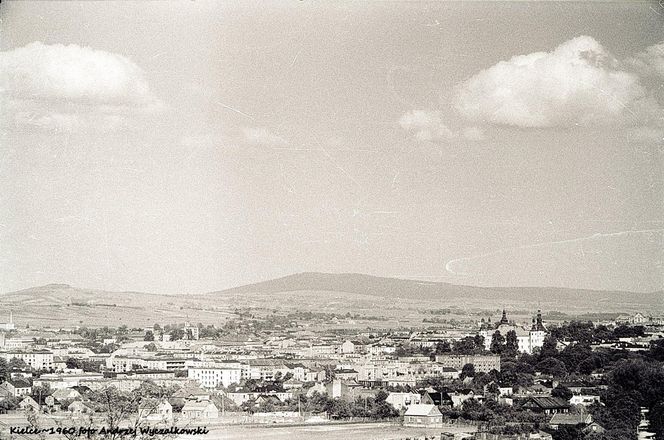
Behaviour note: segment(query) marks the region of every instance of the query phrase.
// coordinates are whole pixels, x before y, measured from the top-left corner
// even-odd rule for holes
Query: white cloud
[[[71,132],[89,129],[111,131],[125,126],[129,119],[147,115],[163,110],[163,105],[152,93],[141,68],[124,56],[77,45],[49,45],[35,42],[25,46],[0,53],[0,91],[4,107],[12,110],[5,111],[5,121],[18,126],[37,128],[48,130]]]
[[[628,124],[633,125],[646,123],[659,110],[656,102],[649,96],[635,73],[622,70],[618,61],[595,40],[587,35],[565,42],[550,52],[540,52],[517,56],[499,63],[480,72],[458,86],[456,91],[455,106],[461,115],[471,121],[521,127],[554,127]]]
[[[634,57],[627,60],[626,64],[631,65],[635,70],[643,75],[648,75],[664,77],[664,41],[655,45],[649,46],[645,50]]]
[[[286,140],[280,136],[273,133],[266,128],[252,127],[244,127],[242,130],[244,141],[252,145],[273,146],[283,146],[287,144]]]
[[[120,55],[76,45],[46,45],[39,42],[35,42],[23,47],[0,53],[0,86],[4,92],[17,99],[32,100],[64,100],[90,104],[145,106],[155,101],[144,78],[142,70],[130,60]]]
[[[461,138],[470,141],[480,141],[485,139],[484,131],[480,128],[475,126],[465,127],[460,130],[454,130],[449,128],[443,121],[443,117],[441,111],[413,110],[401,116],[399,123],[402,128],[410,133],[419,141],[430,141],[451,140]]]
[[[401,127],[414,135],[419,141],[427,141],[446,140],[454,138],[454,134],[443,122],[441,112],[437,111],[412,110],[401,117],[399,123]]]

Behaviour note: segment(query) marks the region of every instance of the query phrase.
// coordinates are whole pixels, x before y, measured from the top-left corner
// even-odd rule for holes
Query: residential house
[[[572,405],[578,405],[589,406],[595,403],[600,403],[600,396],[596,395],[586,395],[580,394],[582,395],[573,395],[568,402]]]
[[[529,397],[522,406],[522,408],[538,413],[550,414],[552,415],[558,413],[568,413],[570,408],[570,403],[561,398],[547,397],[541,397]]]
[[[558,429],[562,426],[566,426],[577,427],[581,426],[585,427],[589,425],[593,422],[592,416],[590,414],[586,414],[556,413],[551,418],[549,422],[549,426],[553,429]]]
[[[387,398],[386,397],[386,402],[392,405],[395,409],[400,410],[406,409],[410,406],[414,404],[420,404],[422,396],[416,393],[400,392],[390,392]]]
[[[173,421],[172,406],[166,399],[156,400],[151,399],[140,403],[138,410],[138,415],[139,419],[152,421],[169,422]]]
[[[23,378],[12,378],[0,384],[0,388],[4,388],[12,397],[18,397],[30,395],[32,391],[32,386],[28,380]]]
[[[437,406],[430,404],[415,404],[409,406],[404,415],[404,425],[409,426],[415,426],[438,427],[442,425],[443,416]]]
[[[192,401],[187,401],[181,411],[183,417],[190,419],[214,419],[219,418],[219,411],[215,404],[208,400],[196,401],[190,400]]]
[[[40,406],[32,397],[28,396],[25,396],[19,403],[19,408],[23,410],[35,411],[39,411],[40,407]]]
[[[91,413],[93,412],[93,409],[87,404],[80,400],[75,400],[67,406],[67,411],[73,416],[78,416]]]

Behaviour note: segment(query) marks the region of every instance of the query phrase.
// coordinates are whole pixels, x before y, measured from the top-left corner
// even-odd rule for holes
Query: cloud
[[[442,112],[436,111],[412,110],[401,117],[399,121],[401,127],[414,135],[419,141],[432,141],[453,139],[454,133],[443,123],[441,113]]]
[[[413,110],[401,116],[399,123],[402,128],[410,133],[419,141],[435,141],[459,139],[460,138],[471,141],[480,141],[485,139],[484,131],[480,128],[475,126],[465,127],[458,131],[450,129],[443,121],[442,113],[438,111]]]
[[[629,65],[642,75],[647,76],[659,76],[664,78],[664,41],[655,45],[649,46],[642,52],[633,57],[626,60],[626,64]]]
[[[0,92],[5,110],[5,121],[20,127],[29,127],[52,131],[74,132],[91,128],[112,131],[126,126],[127,119],[149,115],[163,110],[164,106],[152,93],[141,68],[124,56],[77,45],[47,45],[40,42],[34,42],[25,46],[0,53]]]
[[[582,36],[565,42],[550,52],[538,52],[514,57],[507,61],[503,61],[476,74],[457,87],[454,100],[455,108],[466,119],[476,122],[530,128],[585,126],[636,125],[652,119],[659,109],[655,100],[648,95],[637,74],[621,68],[621,64],[592,37]]]
[[[243,127],[242,132],[243,138],[245,142],[252,145],[267,146],[283,146],[289,144],[286,140],[280,136],[273,133],[266,128],[254,127]]]

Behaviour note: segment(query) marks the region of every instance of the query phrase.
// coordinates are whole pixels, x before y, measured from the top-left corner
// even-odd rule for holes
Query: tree
[[[144,341],[154,341],[154,334],[153,332],[148,330],[145,334],[144,339]]]
[[[435,354],[440,354],[447,353],[451,351],[451,346],[449,342],[449,341],[444,340],[446,341],[441,341],[436,344],[435,349]]]
[[[552,357],[550,357],[543,360],[537,364],[536,369],[537,371],[557,377],[564,377],[567,373],[565,364],[561,361]]]
[[[519,349],[518,344],[518,338],[515,330],[509,330],[506,335],[505,342],[504,355],[511,357],[516,357],[518,353]]]
[[[10,368],[7,362],[4,358],[0,358],[0,383],[4,382],[10,378]]]
[[[81,364],[80,363],[77,359],[69,357],[66,361],[66,367],[70,369],[79,369],[81,368]]]
[[[184,333],[183,329],[177,328],[175,328],[171,330],[169,334],[172,341],[183,339],[184,335]]]
[[[463,380],[467,377],[475,377],[475,368],[474,364],[465,364],[462,368],[462,369],[461,373],[459,377]]]
[[[492,340],[490,346],[490,351],[493,353],[498,354],[502,353],[505,347],[505,338],[497,329],[492,336]]]
[[[22,360],[22,359],[14,357],[15,358],[11,358],[8,365],[10,370],[27,370],[31,368]]]
[[[551,335],[548,335],[544,337],[543,345],[540,350],[539,356],[540,360],[551,357],[554,357],[558,355],[557,344],[557,339]]]
[[[551,391],[551,396],[561,398],[567,401],[573,396],[573,394],[570,389],[561,385],[559,385]]]

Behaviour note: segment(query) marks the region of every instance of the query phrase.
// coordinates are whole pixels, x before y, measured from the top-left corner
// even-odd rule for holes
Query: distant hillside
[[[186,321],[208,324],[221,324],[239,308],[297,310],[332,313],[361,313],[368,316],[390,316],[399,320],[409,313],[413,323],[422,323],[422,316],[415,316],[423,311],[456,306],[462,310],[475,309],[495,310],[503,307],[531,312],[538,308],[548,311],[577,312],[607,312],[620,313],[634,311],[663,313],[664,307],[664,292],[640,293],[530,287],[518,288],[489,288],[453,285],[445,283],[378,277],[356,274],[301,273],[263,282],[200,295],[167,295],[136,292],[115,292],[78,288],[63,284],[51,284],[0,295],[0,322],[4,321],[11,310],[18,325],[68,327],[77,325],[94,326],[116,326],[124,324],[135,327],[147,327],[157,323],[182,323]]]
[[[607,307],[614,310],[624,307],[646,306],[660,309],[664,308],[664,292],[641,293],[614,291],[602,291],[548,287],[535,287],[491,288],[456,285],[446,283],[379,277],[360,274],[336,274],[308,272],[225,290],[208,294],[218,296],[228,295],[277,293],[302,291],[313,292],[341,292],[360,295],[368,295],[388,299],[412,299],[434,301],[443,301],[457,304],[466,301],[474,303],[484,300],[489,305],[499,305],[505,303],[525,302],[546,304],[571,305],[600,308]]]
[[[96,327],[125,325],[137,327],[151,327],[155,322],[164,323],[175,323],[189,321],[210,323],[219,321],[223,313],[214,311],[215,306],[208,300],[201,302],[192,296],[182,295],[164,295],[136,292],[113,292],[72,287],[66,284],[49,284],[0,295],[0,322],[6,321],[10,309],[13,313],[15,322],[20,326],[28,325],[36,326],[67,327],[79,325]]]

